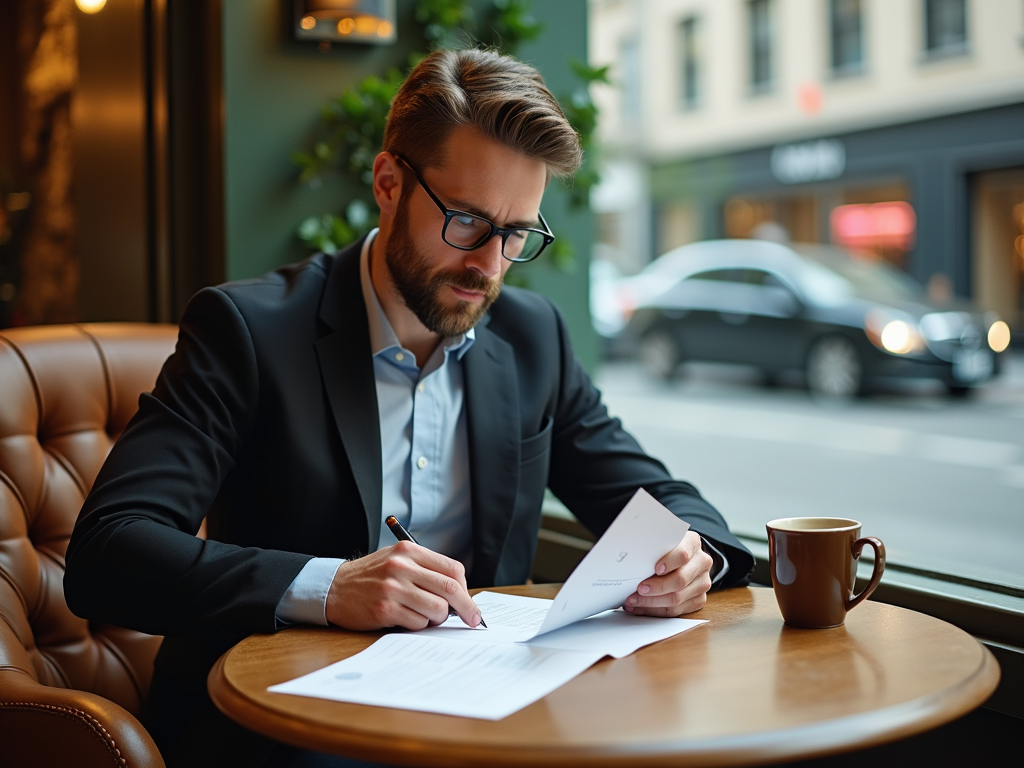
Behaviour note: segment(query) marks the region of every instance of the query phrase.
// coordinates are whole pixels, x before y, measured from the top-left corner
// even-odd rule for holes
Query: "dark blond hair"
[[[393,100],[384,135],[384,148],[405,158],[420,167],[439,165],[443,159],[440,155],[452,128],[469,125],[520,154],[544,161],[551,176],[568,177],[580,167],[582,155],[579,137],[535,68],[489,49],[436,50],[415,67]]]

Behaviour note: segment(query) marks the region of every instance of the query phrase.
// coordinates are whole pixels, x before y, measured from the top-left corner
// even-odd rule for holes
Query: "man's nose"
[[[493,278],[499,274],[503,265],[503,244],[502,237],[496,232],[490,239],[476,249],[467,252],[466,267],[477,271],[487,278]]]

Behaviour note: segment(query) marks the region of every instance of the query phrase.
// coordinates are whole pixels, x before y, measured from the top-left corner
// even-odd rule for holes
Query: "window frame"
[[[676,26],[677,72],[680,78],[678,93],[678,103],[681,111],[693,111],[701,107],[703,90],[702,85],[703,63],[701,54],[702,18],[696,14],[690,14],[679,19]]]
[[[867,59],[865,34],[865,12],[863,0],[829,0],[828,9],[828,34],[829,48],[828,71],[829,77],[833,79],[842,79],[861,76],[867,72]],[[856,25],[858,56],[857,61],[837,63],[838,13],[838,7],[845,2],[851,2],[856,4]]]
[[[753,96],[774,92],[777,85],[777,69],[775,40],[776,32],[774,23],[775,9],[773,0],[747,0],[746,7],[747,42],[746,48],[748,57],[747,84],[748,93]],[[764,79],[758,79],[759,61],[763,61]],[[764,13],[758,16],[756,9],[762,8]],[[758,23],[759,18],[763,20],[763,24]]]
[[[921,57],[924,62],[964,57],[971,53],[970,36],[970,6],[968,0],[921,0],[921,16],[920,20],[921,40]],[[950,43],[932,45],[932,19],[939,3],[960,3],[962,8],[963,30],[962,40]]]
[[[644,108],[642,86],[643,79],[642,52],[641,37],[636,31],[625,33],[619,40],[619,49],[622,72],[622,81],[620,109],[620,118],[625,125],[637,125],[642,121]]]

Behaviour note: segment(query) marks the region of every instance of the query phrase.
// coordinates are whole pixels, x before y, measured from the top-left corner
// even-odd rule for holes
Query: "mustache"
[[[439,274],[435,277],[435,281],[439,284],[448,284],[464,290],[486,293],[493,291],[494,281],[476,273],[463,271],[448,271]]]

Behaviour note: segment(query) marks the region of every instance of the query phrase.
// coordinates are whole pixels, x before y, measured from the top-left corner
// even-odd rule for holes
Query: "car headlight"
[[[1009,327],[1006,322],[1000,320],[991,324],[988,330],[987,339],[990,348],[997,353],[1003,352],[1010,345],[1011,335]]]
[[[904,355],[919,351],[924,348],[925,343],[917,323],[912,321],[893,317],[886,313],[872,310],[865,319],[865,332],[872,343],[890,353],[900,355]]]
[[[921,348],[921,336],[916,327],[902,320],[892,320],[883,327],[880,337],[882,347],[893,354],[907,354]]]

